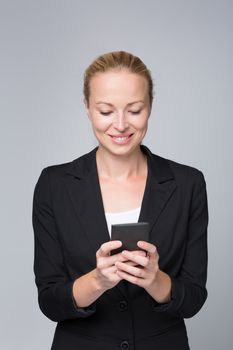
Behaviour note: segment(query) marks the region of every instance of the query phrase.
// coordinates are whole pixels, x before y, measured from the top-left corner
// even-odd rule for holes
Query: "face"
[[[148,83],[145,78],[137,74],[123,70],[121,71],[111,71],[97,74],[90,80],[90,90],[89,105],[86,104],[86,111],[91,122],[94,133],[99,143],[99,149],[103,150],[115,155],[127,155],[139,148],[141,142],[146,134],[149,115],[150,113],[150,107],[148,89]]]

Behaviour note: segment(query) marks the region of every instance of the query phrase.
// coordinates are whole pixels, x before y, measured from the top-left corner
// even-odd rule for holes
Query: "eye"
[[[142,111],[140,110],[136,111],[128,111],[132,114],[135,115],[140,113]]]
[[[100,110],[100,114],[106,116],[110,115],[112,112],[111,111],[109,112],[101,112]]]

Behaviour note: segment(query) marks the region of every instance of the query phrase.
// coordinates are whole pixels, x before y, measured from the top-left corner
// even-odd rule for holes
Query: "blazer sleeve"
[[[190,213],[188,225],[186,253],[179,276],[170,276],[172,281],[171,301],[169,303],[163,304],[154,303],[154,310],[160,312],[166,311],[178,314],[183,318],[189,318],[195,315],[202,307],[207,297],[206,281],[207,277],[207,239],[208,211],[206,185],[202,172],[198,171],[195,175],[195,181],[193,187],[192,198],[190,208]]]
[[[41,310],[50,320],[58,322],[67,319],[72,319],[82,317],[87,317],[95,312],[95,303],[85,308],[79,308],[74,300],[72,289],[74,281],[69,276],[63,256],[62,244],[59,240],[58,233],[56,227],[56,220],[53,212],[51,194],[49,180],[48,168],[42,169],[42,171],[34,190],[33,199],[32,219],[34,232],[34,265],[35,281],[38,291],[38,302]]]

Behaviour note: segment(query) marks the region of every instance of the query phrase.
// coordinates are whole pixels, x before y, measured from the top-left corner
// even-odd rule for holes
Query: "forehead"
[[[110,71],[102,73],[98,73],[93,76],[90,82],[90,98],[93,98],[95,100],[106,98],[112,99],[123,98],[130,98],[145,99],[148,94],[148,83],[145,77],[135,73],[132,73],[126,70],[122,70],[118,71]]]

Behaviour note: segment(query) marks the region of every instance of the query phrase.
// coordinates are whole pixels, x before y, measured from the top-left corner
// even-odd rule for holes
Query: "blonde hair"
[[[83,90],[85,101],[89,105],[90,89],[90,82],[93,76],[98,73],[102,73],[106,72],[110,70],[125,69],[132,73],[138,74],[142,76],[147,80],[148,84],[148,92],[149,96],[150,106],[152,106],[153,98],[153,83],[152,79],[151,74],[146,65],[142,61],[139,57],[133,55],[133,54],[123,51],[113,51],[115,52],[110,52],[102,55],[96,58],[89,66],[86,70],[84,74],[84,83]]]

